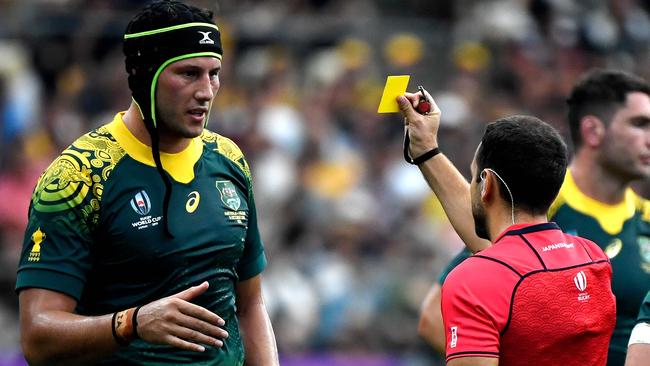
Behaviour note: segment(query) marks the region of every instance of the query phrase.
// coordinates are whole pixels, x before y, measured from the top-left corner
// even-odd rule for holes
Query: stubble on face
[[[475,232],[478,237],[483,239],[490,240],[489,234],[487,226],[487,219],[484,207],[483,207],[479,200],[472,198],[472,214],[475,228]]]
[[[650,177],[650,147],[648,143],[650,131],[650,96],[639,92],[628,93],[625,106],[616,112],[606,130],[606,134],[603,140],[604,144],[599,159],[602,166],[613,175],[627,182]]]
[[[161,139],[178,140],[195,138],[201,135],[209,112],[212,101],[220,86],[218,75],[221,65],[220,60],[210,57],[195,57],[174,62],[163,70],[158,81],[156,96],[156,110],[158,117],[158,127]]]

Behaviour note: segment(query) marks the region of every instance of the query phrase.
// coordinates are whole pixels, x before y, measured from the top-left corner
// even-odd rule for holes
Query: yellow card
[[[399,107],[396,100],[396,97],[405,93],[407,88],[410,77],[410,75],[399,75],[397,76],[388,76],[386,83],[380,102],[377,112],[380,113],[390,113],[399,112]]]

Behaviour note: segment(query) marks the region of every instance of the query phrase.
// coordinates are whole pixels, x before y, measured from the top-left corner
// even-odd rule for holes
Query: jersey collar
[[[530,233],[535,232],[549,230],[561,230],[557,224],[553,222],[545,222],[547,223],[533,224],[515,224],[510,226],[503,231],[497,238],[494,242],[495,244],[499,241],[506,236],[521,235]]]
[[[570,170],[567,171],[559,196],[555,199],[559,203],[564,202],[573,209],[585,215],[593,217],[597,221],[604,231],[611,235],[619,233],[627,220],[634,216],[638,200],[638,196],[629,188],[625,191],[625,195],[623,200],[617,204],[611,205],[598,201],[584,194],[577,186],[573,178]],[[559,206],[555,204],[552,206]]]
[[[184,184],[191,182],[194,178],[194,165],[199,159],[202,153],[203,147],[200,137],[195,137],[185,149],[180,152],[172,154],[160,152],[161,160],[164,168],[171,176],[176,181]],[[111,123],[107,126],[110,133],[114,136],[116,140],[133,159],[148,166],[155,167],[151,148],[140,141],[128,130],[123,120],[125,112],[121,112],[116,115]]]

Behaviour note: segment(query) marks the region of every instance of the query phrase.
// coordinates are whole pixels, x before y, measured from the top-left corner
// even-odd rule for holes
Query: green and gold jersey
[[[472,255],[471,251],[466,247],[465,247],[450,261],[439,275],[437,281],[438,284],[442,286],[447,277],[452,270],[466,259]]]
[[[650,324],[650,292],[649,290],[640,308],[639,313],[637,319],[637,323],[645,322],[649,322]]]
[[[616,205],[606,205],[587,196],[578,189],[569,170],[559,193],[549,212],[549,219],[555,222],[567,233],[587,238],[599,245],[610,258],[613,271],[612,287],[616,297],[617,313],[616,325],[610,345],[608,365],[623,365],[629,337],[636,320],[639,308],[650,287],[650,202],[638,196],[629,188],[624,201]]]
[[[55,160],[40,178],[31,201],[29,221],[18,271],[16,289],[43,288],[67,294],[78,301],[77,313],[87,315],[106,314],[147,303],[176,293],[208,280],[210,289],[192,301],[223,317],[229,335],[222,348],[207,347],[204,353],[190,352],[137,340],[120,349],[101,364],[168,364],[243,365],[244,353],[235,312],[235,286],[237,282],[254,277],[264,269],[266,261],[257,223],[249,168],[240,149],[229,139],[208,131],[193,140],[185,150],[176,154],[160,153],[163,165],[172,178],[173,188],[168,213],[169,227],[175,238],[165,236],[162,217],[165,186],[155,167],[150,148],[138,141],[128,130],[119,113],[112,122],[78,139]]]

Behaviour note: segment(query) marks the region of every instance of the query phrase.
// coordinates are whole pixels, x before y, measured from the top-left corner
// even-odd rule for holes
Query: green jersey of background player
[[[204,129],[213,99],[218,90],[222,54],[219,31],[209,12],[171,0],[148,5],[128,24],[124,47],[133,101],[127,112],[118,113],[112,122],[78,139],[56,159],[39,180],[30,207],[30,217],[16,284],[20,299],[22,347],[29,363],[158,364],[243,365],[278,365],[274,335],[262,299],[260,274],[267,263],[258,229],[249,168],[240,150],[231,140]]]
[[[612,287],[617,300],[617,320],[609,350],[608,365],[623,365],[630,333],[634,325],[638,310],[645,295],[650,288],[650,203],[636,195],[630,188],[630,183],[637,179],[650,177],[650,87],[646,81],[622,72],[607,70],[593,70],[576,83],[568,100],[569,110],[568,118],[575,155],[560,193],[553,206],[550,214],[551,220],[556,221],[563,230],[588,238],[598,244],[610,258],[613,272]]]

